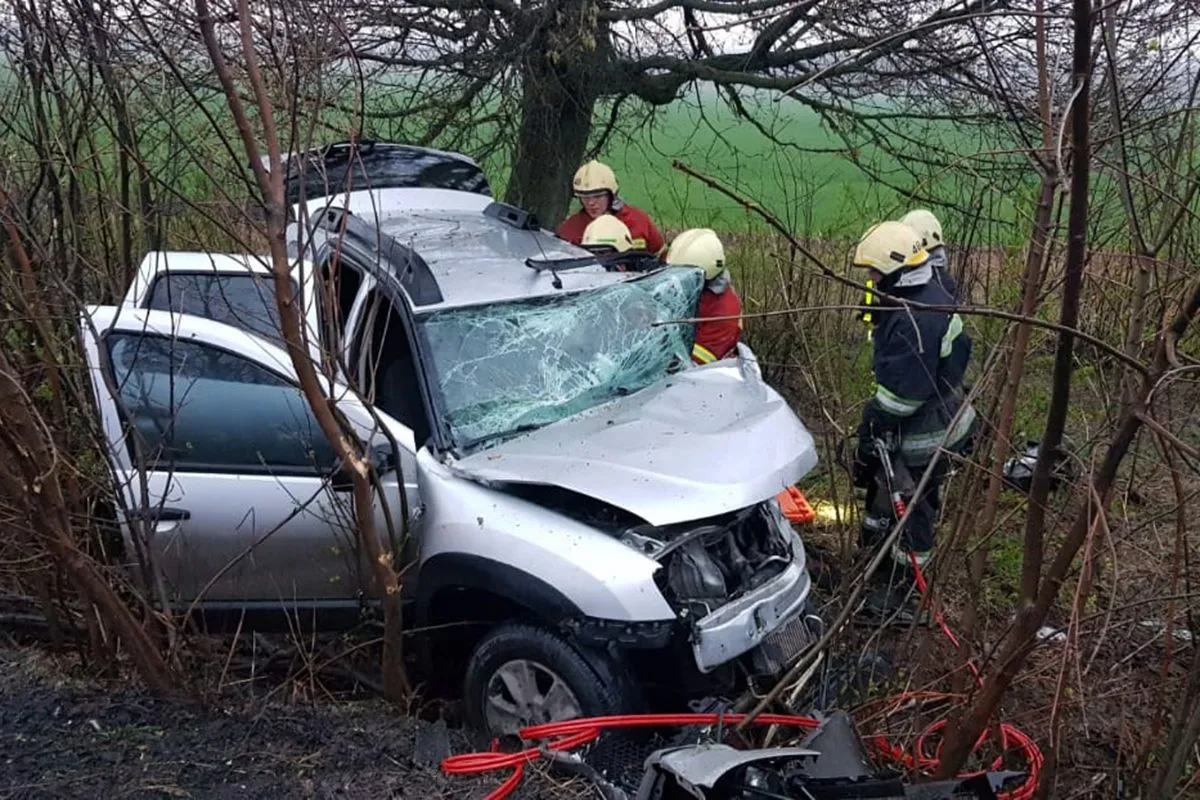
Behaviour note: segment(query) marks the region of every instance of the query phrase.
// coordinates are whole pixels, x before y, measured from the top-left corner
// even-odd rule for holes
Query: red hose
[[[549,740],[543,749],[559,752],[571,750],[596,740],[603,730],[618,728],[656,727],[727,724],[736,725],[746,718],[745,714],[682,713],[625,715],[576,719],[526,727],[519,732],[525,741]],[[442,771],[448,775],[478,774],[511,768],[513,773],[484,800],[502,800],[510,795],[523,779],[525,765],[542,757],[543,747],[531,747],[516,753],[484,752],[452,756],[442,761]],[[916,738],[911,753],[880,735],[864,737],[881,757],[913,774],[930,773],[939,766],[940,743],[933,747],[932,742],[948,724],[944,718],[927,726]],[[998,725],[1001,753],[989,767],[997,771],[1003,766],[1003,754],[1012,748],[1019,750],[1027,763],[1026,780],[1020,787],[999,795],[1004,800],[1033,800],[1038,785],[1043,758],[1037,743],[1021,730],[1007,723]],[[751,723],[760,726],[780,725],[812,730],[820,724],[819,720],[802,715],[760,714]],[[909,692],[890,699],[893,706],[915,701],[961,699],[958,695],[930,692]],[[940,629],[957,650],[961,645],[938,609],[934,615]],[[911,554],[918,589],[924,595],[929,589],[915,554]],[[985,730],[971,751],[977,752],[990,736]],[[968,661],[968,666],[980,687],[982,679],[976,666]]]

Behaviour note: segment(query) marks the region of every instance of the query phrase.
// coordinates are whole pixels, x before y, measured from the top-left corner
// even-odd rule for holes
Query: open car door
[[[485,174],[477,162],[464,154],[398,143],[360,140],[336,142],[284,156],[286,201],[293,210],[311,201],[357,191],[392,189],[433,189],[472,193],[491,197],[491,188]],[[269,170],[269,160],[265,156],[260,162]]]
[[[218,321],[282,344],[283,338],[276,301],[276,287],[269,256],[263,255],[168,251],[152,251],[144,257],[121,305],[128,309],[150,309],[195,315]],[[319,360],[322,346],[319,321],[320,303],[313,264],[301,260],[292,269],[293,298],[302,308],[310,352]]]
[[[88,308],[82,316],[83,341],[113,473],[127,509],[121,521],[127,564],[146,566],[147,552],[165,578],[170,599],[183,608],[198,600],[206,611],[355,611],[371,575],[357,547],[350,482],[335,468],[335,456],[299,387],[288,354],[265,339],[210,319],[158,310],[103,306]],[[375,522],[387,549],[391,530],[399,537],[402,503],[396,465],[404,476],[407,508],[417,508],[415,455],[411,433],[386,415],[364,407],[343,385],[335,384],[334,394],[343,413],[380,455],[382,466]]]

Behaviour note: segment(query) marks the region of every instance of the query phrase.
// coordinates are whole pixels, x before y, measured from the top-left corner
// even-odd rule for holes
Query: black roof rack
[[[523,230],[540,230],[541,228],[538,218],[532,213],[512,205],[497,201],[493,201],[483,211],[484,215],[498,220],[515,228]]]
[[[413,249],[402,244],[393,237],[368,223],[360,217],[343,208],[328,208],[321,214],[319,225],[323,229],[349,235],[371,254],[376,255],[393,269],[393,273],[415,307],[442,303],[444,299],[439,285],[427,262]]]

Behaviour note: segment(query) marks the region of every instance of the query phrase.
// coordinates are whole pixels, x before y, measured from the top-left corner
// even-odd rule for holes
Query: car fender
[[[601,620],[632,622],[673,620],[677,617],[653,580],[659,564],[611,535],[497,488],[463,478],[424,450],[418,456],[418,477],[423,507],[420,565],[417,575],[417,597],[429,598],[453,576],[475,582],[469,588],[483,589],[512,600],[547,619],[576,615]]]

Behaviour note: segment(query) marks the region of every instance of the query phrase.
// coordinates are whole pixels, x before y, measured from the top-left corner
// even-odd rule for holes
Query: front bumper
[[[791,564],[771,581],[700,619],[693,626],[692,647],[698,670],[706,673],[754,649],[773,633],[803,613],[811,590],[811,579],[807,569],[805,554],[800,537],[793,532],[792,548],[794,556]]]

